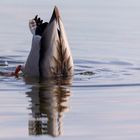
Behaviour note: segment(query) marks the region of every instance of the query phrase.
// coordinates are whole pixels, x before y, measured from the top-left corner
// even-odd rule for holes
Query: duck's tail
[[[73,61],[67,38],[64,27],[63,23],[60,17],[60,13],[57,7],[55,6],[51,19],[42,36],[41,41],[40,55],[39,66],[40,76],[43,77],[63,76],[65,77],[73,74]]]

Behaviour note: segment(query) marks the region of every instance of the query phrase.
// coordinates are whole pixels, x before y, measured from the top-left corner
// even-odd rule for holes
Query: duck
[[[49,22],[44,22],[37,14],[34,19],[29,20],[29,28],[31,32],[32,36],[32,43],[30,52],[24,65],[21,65],[17,66],[14,75],[18,75],[19,71],[21,71],[22,72],[24,76],[45,78],[56,77],[68,77],[73,75],[74,67],[73,59],[71,51],[69,45],[68,41],[63,22],[62,21],[59,10],[57,6],[55,6],[50,20]]]

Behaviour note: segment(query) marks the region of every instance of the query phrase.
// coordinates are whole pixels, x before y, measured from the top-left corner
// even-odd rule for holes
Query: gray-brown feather
[[[63,24],[60,18],[60,16],[57,8],[54,9],[53,15],[51,19],[42,36],[41,41],[40,55],[39,66],[40,77],[44,78],[45,77],[53,77],[62,76],[66,77],[72,75],[73,73],[73,62],[69,46],[68,44],[66,35],[64,33],[64,28],[61,29],[62,24]],[[61,25],[60,23],[61,21]]]
[[[55,67],[51,67],[51,70],[52,74],[57,74],[59,76],[69,76],[71,72],[70,72],[72,68],[72,66],[70,64],[70,56],[68,56],[66,55],[67,49],[68,48],[64,48],[64,50],[62,45],[64,45],[59,42],[61,41],[58,41],[58,45],[57,49],[58,55],[57,54],[58,58],[57,59],[54,55],[53,58],[53,62],[55,63]],[[62,42],[63,44],[63,39]]]

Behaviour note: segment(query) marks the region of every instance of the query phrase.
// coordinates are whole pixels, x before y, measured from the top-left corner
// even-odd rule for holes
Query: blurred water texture
[[[66,139],[78,139],[82,140],[86,139],[103,140],[131,140],[140,139],[140,59],[139,55],[140,49],[140,1],[136,0],[90,0],[84,1],[76,0],[67,1],[41,0],[26,0],[22,1],[14,0],[0,0],[0,7],[0,71],[5,72],[14,70],[17,65],[25,62],[30,49],[32,36],[28,28],[28,21],[37,14],[43,19],[48,21],[55,4],[59,7],[67,33],[75,64],[75,73],[73,79],[58,79],[55,81],[45,81],[41,82],[37,80],[11,77],[0,76],[0,139],[28,139],[52,139],[56,137],[61,140]]]

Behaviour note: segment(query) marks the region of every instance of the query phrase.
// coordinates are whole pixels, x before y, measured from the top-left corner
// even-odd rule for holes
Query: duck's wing
[[[69,76],[73,74],[73,61],[70,49],[68,43],[67,38],[64,27],[63,23],[60,17],[60,14],[57,7],[55,7],[50,21],[47,26],[43,34],[42,33],[41,44],[40,53],[39,64],[39,68],[40,76],[44,78],[45,77],[64,76]]]

